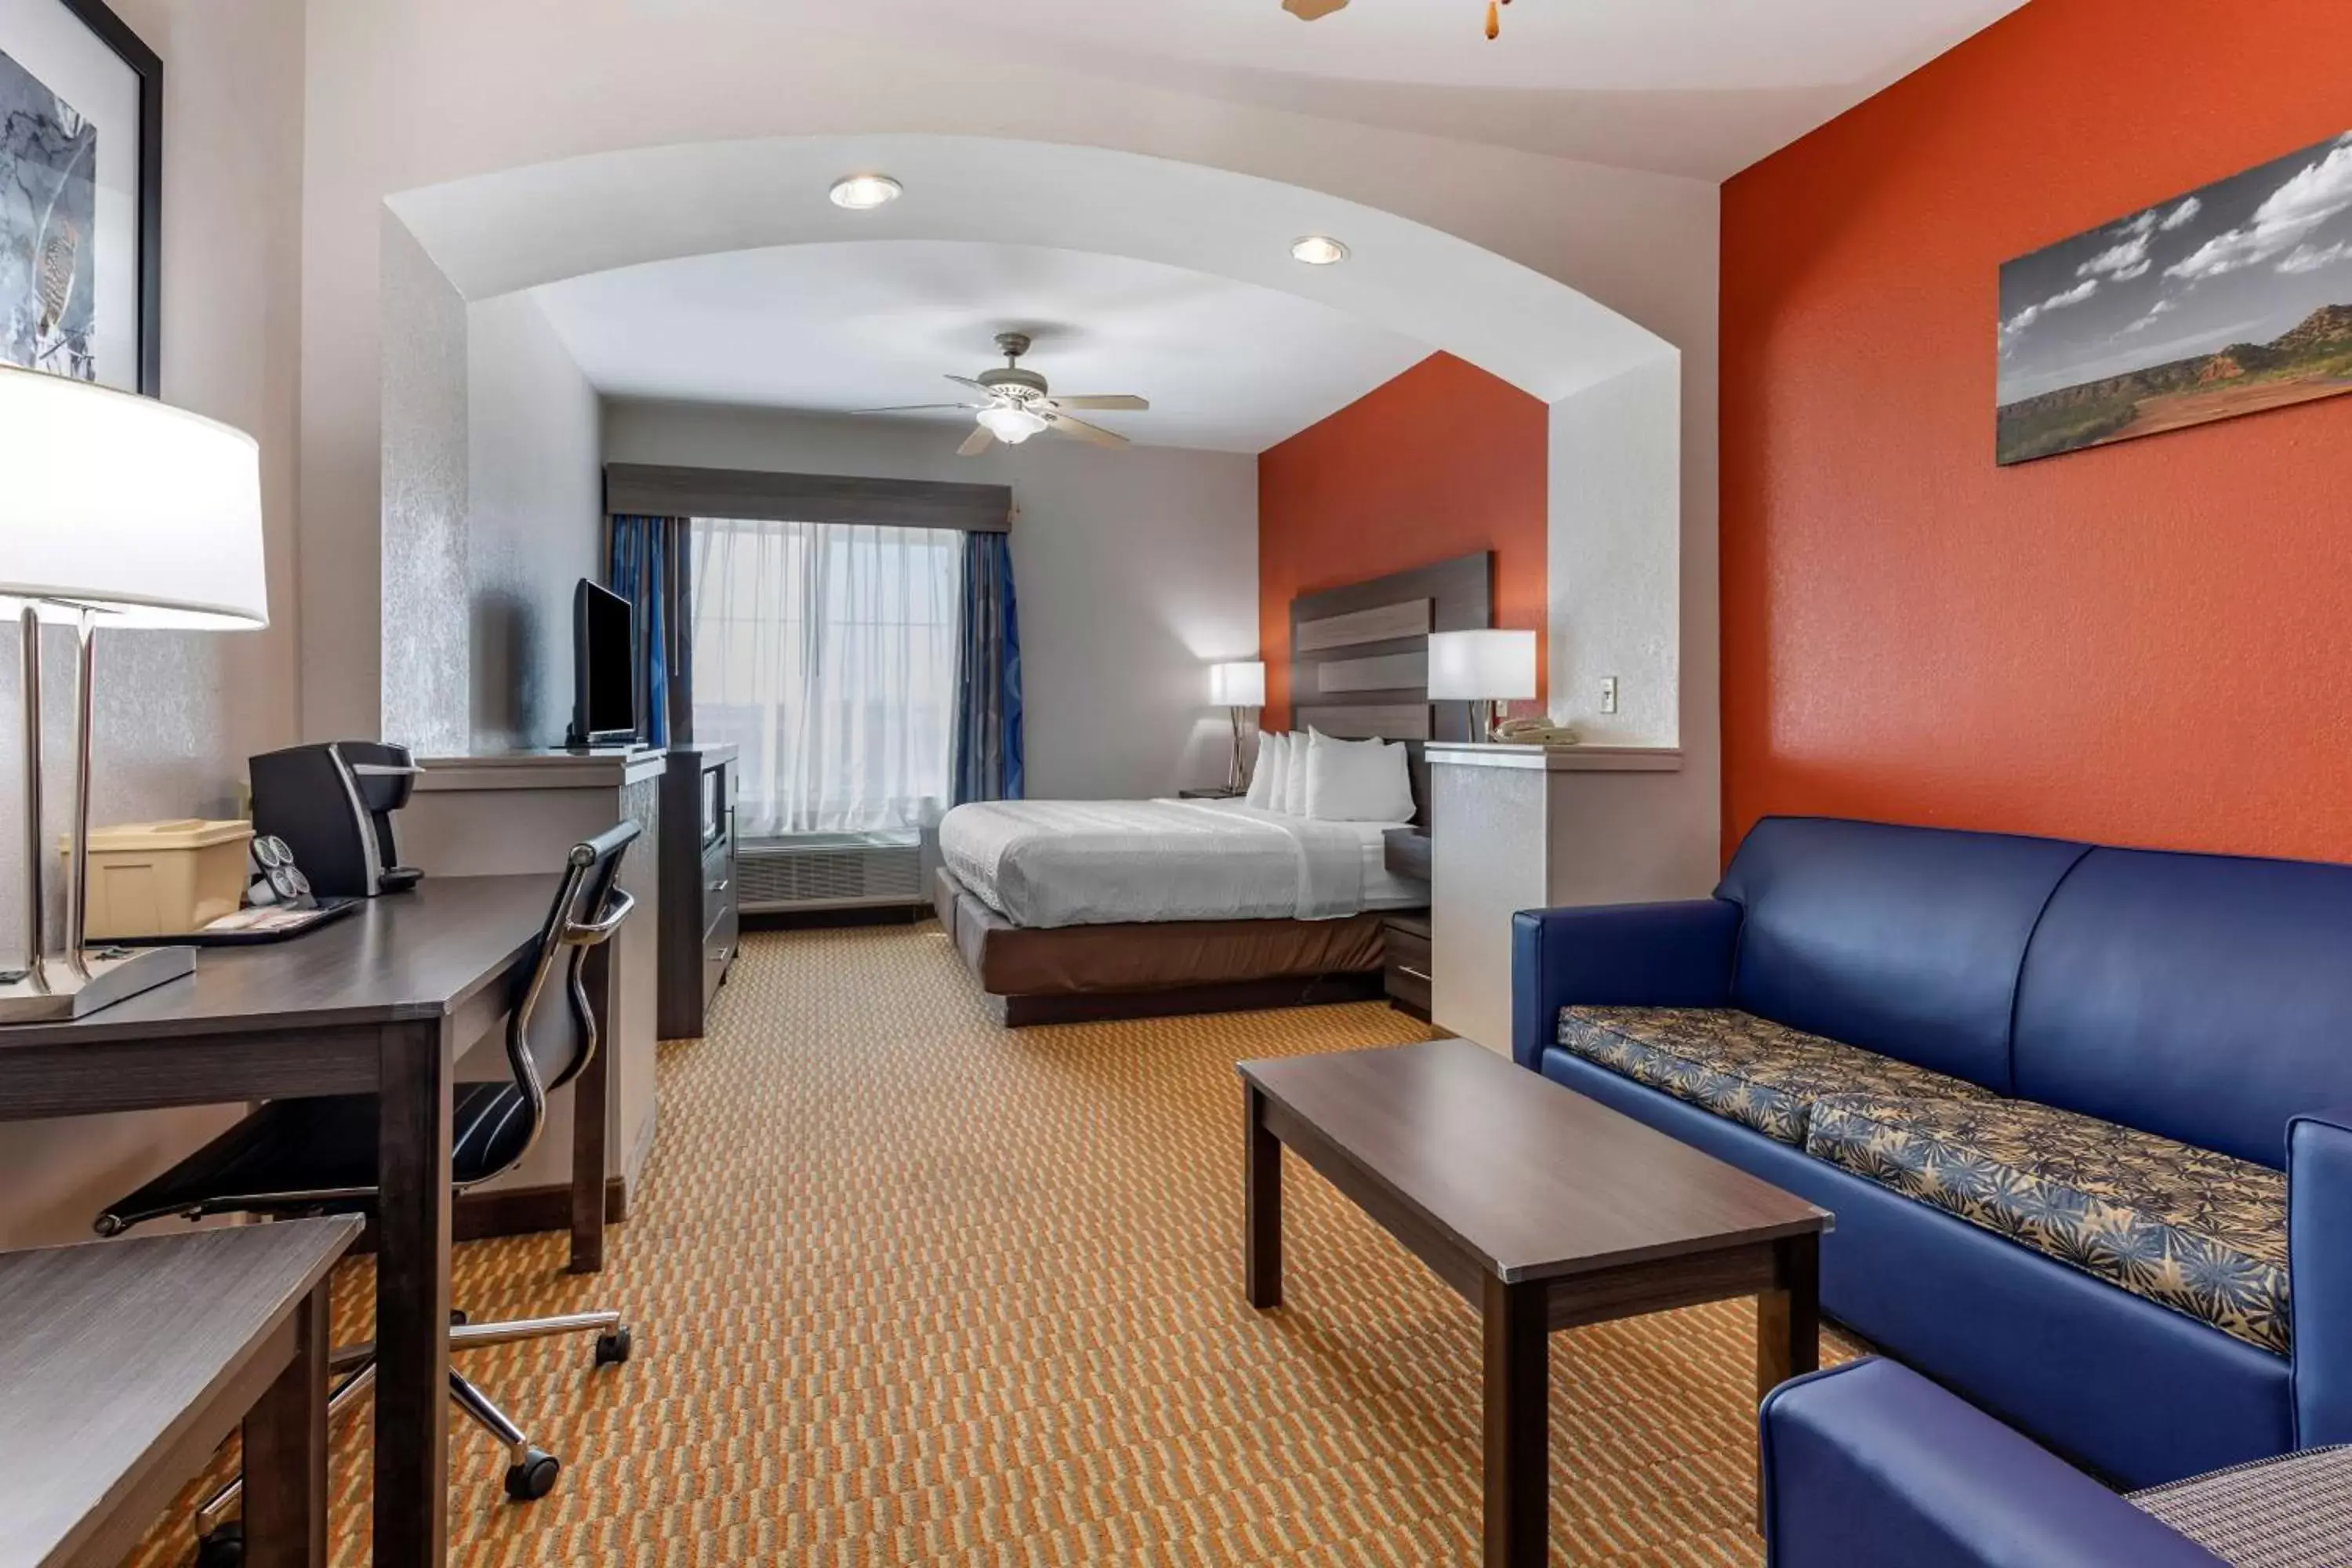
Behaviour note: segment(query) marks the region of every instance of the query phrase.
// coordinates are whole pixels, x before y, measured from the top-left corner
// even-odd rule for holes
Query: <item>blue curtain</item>
[[[692,739],[690,574],[688,566],[690,521],[683,518],[614,515],[612,519],[608,586],[635,605],[637,633],[636,685],[640,734],[647,744],[662,748]]]
[[[971,531],[964,536],[964,610],[958,661],[958,710],[955,741],[954,802],[1022,799],[1024,795],[1023,704],[1017,608],[1008,533]]]

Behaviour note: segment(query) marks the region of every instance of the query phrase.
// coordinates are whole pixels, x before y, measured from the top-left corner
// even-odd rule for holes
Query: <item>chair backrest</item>
[[[1717,895],[1744,906],[1732,989],[1733,1005],[1780,1023],[1969,1080],[2005,1094],[2012,1091],[2010,1026],[2019,975],[2034,927],[2052,894],[2089,848],[2071,842],[1837,820],[1768,817],[1751,830],[1727,871]]]
[[[599,1046],[598,1024],[587,995],[583,973],[592,950],[609,940],[635,907],[634,898],[616,882],[625,850],[642,831],[635,822],[624,822],[587,841],[574,845],[567,854],[563,875],[538,942],[536,956],[508,1022],[507,1047],[511,1071],[525,1098],[530,1124],[528,1134],[509,1165],[526,1155],[544,1125],[547,1095],[572,1080],[593,1058]],[[551,988],[561,993],[560,1005],[550,1005]]]

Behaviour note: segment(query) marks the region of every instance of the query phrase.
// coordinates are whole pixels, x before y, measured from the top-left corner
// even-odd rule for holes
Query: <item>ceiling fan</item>
[[[1111,447],[1128,445],[1128,437],[1073,416],[1067,409],[1148,411],[1149,400],[1133,395],[1050,395],[1045,377],[1018,365],[1018,359],[1029,351],[1033,340],[1025,333],[1009,331],[997,334],[994,342],[1006,358],[1006,365],[982,371],[977,378],[950,374],[947,378],[984,395],[985,401],[931,404],[858,410],[861,415],[963,408],[974,412],[977,427],[958,449],[959,457],[976,456],[998,441],[1015,446],[1044,430]]]
[[[1344,8],[1350,0],[1282,0],[1282,9],[1305,21],[1316,20]],[[1488,0],[1486,22],[1486,36],[1491,40],[1499,35],[1499,5],[1509,5],[1510,0]]]

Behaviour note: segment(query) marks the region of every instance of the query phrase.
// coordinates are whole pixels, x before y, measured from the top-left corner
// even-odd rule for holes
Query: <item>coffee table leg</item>
[[[1244,1286],[1247,1300],[1254,1309],[1271,1309],[1282,1305],[1282,1178],[1281,1144],[1265,1124],[1266,1098],[1256,1087],[1245,1084],[1246,1124]]]
[[[1759,1401],[1781,1383],[1819,1369],[1820,1315],[1818,1273],[1819,1237],[1809,1234],[1775,1243],[1777,1288],[1758,1296],[1758,1397]]]
[[[1549,1455],[1549,1334],[1544,1288],[1540,1283],[1511,1285],[1490,1277],[1486,1280],[1483,1310],[1485,1468],[1484,1534],[1486,1568],[1541,1568],[1548,1563]]]
[[[1758,1297],[1758,1397],[1760,1401],[1781,1383],[1819,1369],[1819,1334],[1818,1235],[1807,1235],[1776,1243],[1776,1288]],[[1766,1533],[1765,1507],[1766,1491],[1760,1446],[1758,1454],[1756,1524],[1759,1533]]]

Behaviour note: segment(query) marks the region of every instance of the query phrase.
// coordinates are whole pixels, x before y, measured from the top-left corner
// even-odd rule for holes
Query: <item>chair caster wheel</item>
[[[199,1537],[196,1553],[194,1561],[194,1568],[241,1568],[244,1559],[241,1522],[230,1521],[221,1525],[210,1534]]]
[[[534,1447],[526,1449],[523,1460],[510,1467],[505,1476],[505,1489],[511,1500],[520,1502],[539,1500],[551,1491],[561,1469],[561,1461],[554,1456]]]
[[[630,1359],[633,1343],[630,1326],[623,1325],[611,1331],[599,1335],[594,1342],[593,1356],[594,1364],[601,1367],[626,1363]]]

